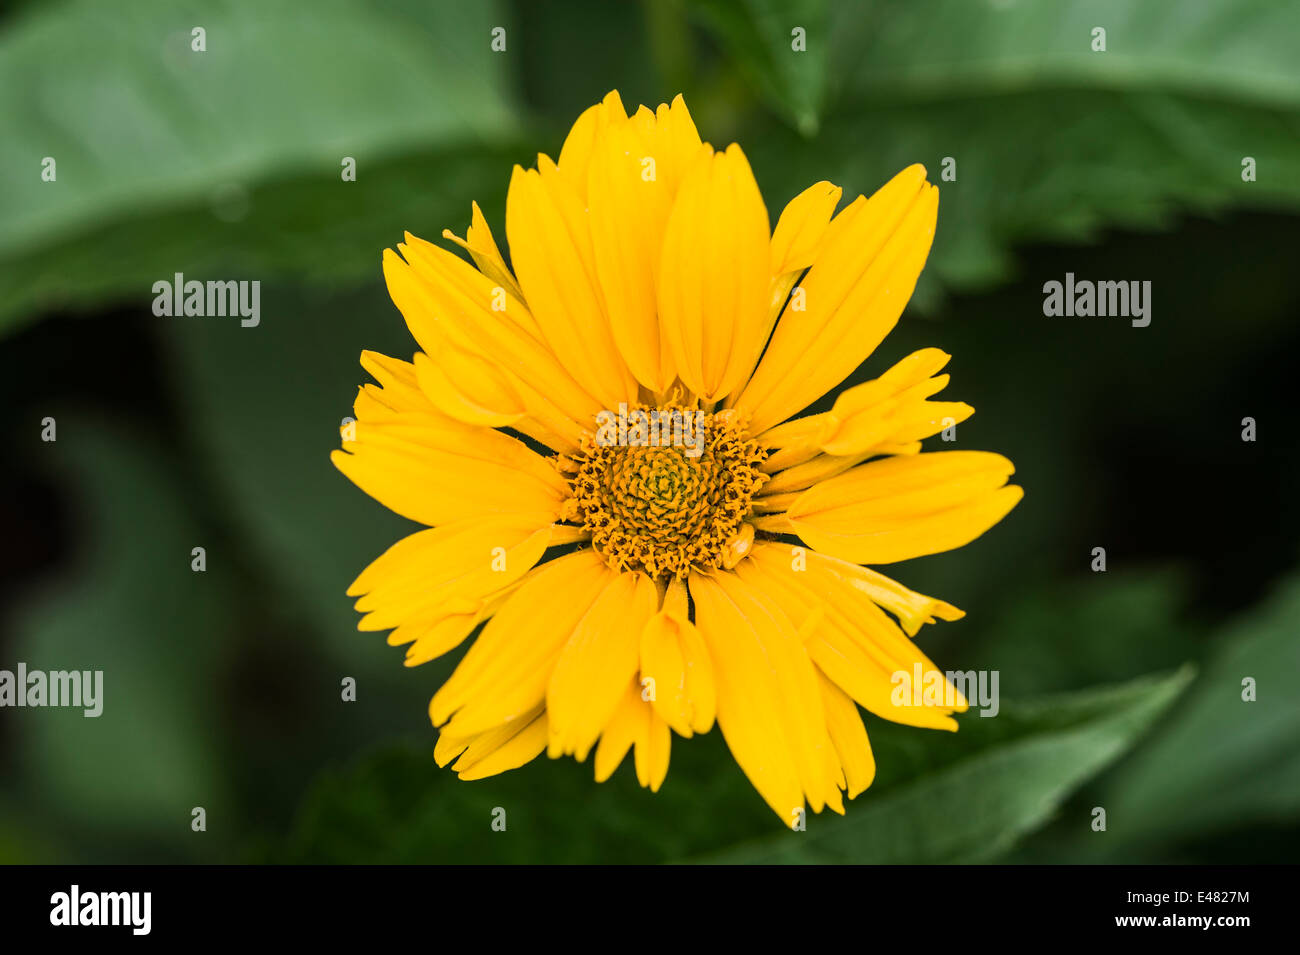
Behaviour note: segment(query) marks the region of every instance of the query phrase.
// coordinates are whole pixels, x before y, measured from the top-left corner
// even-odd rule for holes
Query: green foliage
[[[77,0],[6,13],[0,38],[0,333],[0,395],[15,422],[21,476],[54,494],[68,527],[47,529],[55,559],[38,587],[14,590],[0,666],[105,668],[106,713],[96,721],[74,711],[0,712],[0,862],[258,858],[276,862],[1153,861],[1217,852],[1244,830],[1285,854],[1300,815],[1298,584],[1277,578],[1295,564],[1297,450],[1284,434],[1299,304],[1291,253],[1300,188],[1300,5],[1266,0],[795,2],[728,0],[612,4],[320,0],[310,10],[254,0],[106,5]],[[630,107],[684,94],[706,140],[746,148],[775,221],[788,198],[822,178],[868,194],[908,163],[924,162],[943,193],[937,240],[918,297],[932,320],[905,319],[858,379],[927,344],[953,353],[951,396],[978,407],[958,444],[1007,452],[1028,495],[1007,522],[966,549],[886,570],[971,612],[921,634],[924,649],[945,669],[998,669],[1006,700],[996,720],[967,714],[957,735],[867,721],[880,775],[843,817],[812,815],[806,833],[786,833],[730,758],[719,734],[675,744],[662,792],[640,790],[629,765],[597,787],[590,764],[546,760],[473,784],[435,767],[425,704],[458,655],[409,671],[380,634],[360,633],[344,590],[362,567],[413,527],[352,487],[327,461],[360,382],[363,347],[406,358],[415,347],[380,282],[380,254],[408,229],[427,238],[464,227],[477,198],[501,241],[510,164],[557,152],[575,115],[615,87]],[[1041,321],[1040,283],[1066,271],[1155,280],[1157,320],[1144,331]],[[151,283],[174,274],[262,280],[262,323],[151,316]],[[38,444],[31,424],[58,406],[59,442]],[[131,357],[98,369],[95,347],[109,340]],[[1089,573],[1088,550],[1108,545],[1111,570]],[[1258,415],[1261,441],[1243,445],[1237,422]],[[208,808],[209,834],[190,833],[189,809]],[[208,572],[190,572],[190,548],[208,545]],[[1105,834],[1087,827],[1096,805],[1109,810]],[[357,679],[357,703],[339,700],[341,678]],[[508,28],[508,52],[490,50],[493,27]],[[1258,680],[1258,702],[1240,700],[1245,676]],[[194,26],[206,29],[206,53],[189,49]],[[340,179],[344,156],[357,159],[357,181]],[[496,806],[507,810],[507,833],[489,828]],[[1095,26],[1107,29],[1107,52],[1090,49]],[[45,156],[57,159],[57,181],[40,180]],[[1244,156],[1257,160],[1257,182],[1241,180]]]
[[[1253,824],[1286,824],[1300,815],[1300,743],[1295,689],[1300,683],[1300,645],[1295,636],[1300,614],[1300,580],[1292,578],[1265,604],[1244,617],[1217,640],[1205,667],[1172,720],[1102,789],[1098,799],[1137,842],[1163,844],[1191,834],[1202,834]],[[1254,684],[1248,701],[1245,680]]]
[[[986,287],[1014,272],[1011,248],[1030,240],[1093,240],[1103,227],[1167,228],[1181,211],[1300,204],[1300,64],[1289,39],[1300,33],[1300,7],[1288,3],[1160,0],[1142,3],[1042,0],[1009,4],[939,0],[911,3],[823,3],[785,12],[786,5],[734,1],[704,4],[728,14],[707,17],[729,48],[746,49],[738,64],[766,100],[775,101],[801,132],[821,128],[811,140],[790,132],[745,141],[774,210],[808,183],[824,177],[844,186],[847,194],[870,193],[905,165],[921,161],[941,188],[940,226],[926,279],[960,287]],[[808,54],[791,52],[787,24],[808,24]],[[779,62],[801,66],[745,66],[779,45]],[[1257,160],[1258,181],[1242,182],[1242,159]],[[1107,29],[1107,51],[1092,52],[1092,30]],[[939,180],[945,156],[955,160],[956,180]],[[770,25],[778,5],[785,36]],[[824,110],[816,111],[823,85],[830,90]]]
[[[365,347],[409,359],[415,348],[384,291],[374,287],[344,296],[284,290],[263,296],[261,325],[250,330],[179,319],[166,324],[166,337],[174,362],[172,375],[200,456],[223,497],[225,510],[295,613],[306,615],[331,644],[343,650],[383,644],[376,634],[359,634],[346,590],[363,566],[416,527],[360,493],[330,464],[329,453],[339,445],[339,430],[366,375],[357,359]],[[400,659],[396,650],[369,657],[389,668]],[[357,314],[387,315],[384,323],[357,322]],[[238,369],[238,386],[232,386],[232,369]]]
[[[53,829],[67,843],[78,837],[92,844],[105,837],[99,826],[108,819],[137,839],[136,849],[198,855],[206,848],[190,837],[191,808],[202,805],[211,815],[229,811],[230,794],[219,765],[222,677],[235,618],[231,604],[229,563],[209,530],[196,524],[174,474],[156,450],[91,418],[59,416],[58,441],[42,446],[65,484],[86,488],[85,511],[79,514],[88,544],[68,578],[28,604],[16,623],[15,656],[33,670],[103,670],[103,708],[100,716],[87,718],[79,708],[4,711],[26,740],[21,756],[32,789],[8,794],[40,806],[43,815],[61,820]],[[207,571],[192,571],[192,548],[206,547]]]
[[[319,781],[310,794],[290,840],[277,858],[292,861],[658,862],[698,857],[711,862],[957,862],[992,857],[1046,820],[1067,793],[1134,744],[1189,681],[1189,671],[1118,687],[1017,705],[1005,702],[1002,716],[990,720],[969,713],[957,736],[869,722],[883,778],[848,806],[844,819],[827,812],[809,818],[806,833],[785,833],[739,774],[715,733],[703,740],[675,740],[669,780],[656,796],[637,791],[629,765],[610,783],[594,788],[587,767],[538,760],[520,770],[477,783],[462,783],[413,749],[386,750],[345,773],[333,773]],[[491,830],[493,808],[506,809],[506,833]]]
[[[504,58],[489,51],[490,29],[503,21],[493,3],[422,3],[415,0],[320,0],[305,17],[294,5],[233,0],[211,3],[146,0],[111,7],[84,1],[29,10],[0,40],[0,162],[8,182],[0,229],[0,323],[10,323],[39,309],[78,307],[129,296],[138,302],[154,281],[179,272],[232,271],[264,278],[287,274],[332,281],[374,274],[378,249],[406,229],[467,218],[470,199],[506,166],[483,162],[520,131]],[[356,159],[356,182],[341,180],[343,157]],[[56,160],[56,181],[41,181],[43,158]],[[205,52],[191,50],[193,27],[206,30]]]
[[[1169,676],[1023,704],[1004,702],[1002,713],[990,719],[967,713],[955,742],[911,744],[917,751],[916,777],[878,792],[869,790],[844,818],[812,821],[805,833],[788,833],[714,856],[706,861],[740,864],[765,863],[953,863],[983,861],[996,857],[1049,818],[1072,789],[1131,747],[1188,684],[1192,672],[1183,669]],[[889,749],[877,759],[889,759]]]
[[[1010,5],[936,1],[897,5],[729,0],[657,7],[649,14],[650,50],[633,8],[593,11],[560,3],[548,18],[524,8],[508,56],[490,51],[490,29],[512,21],[493,5],[327,0],[305,21],[283,6],[236,2],[188,6],[149,1],[117,12],[86,2],[28,10],[0,43],[0,163],[13,185],[0,222],[0,323],[13,323],[41,309],[79,307],[133,294],[175,271],[232,270],[349,283],[373,273],[375,252],[407,228],[434,233],[463,220],[470,197],[499,206],[511,160],[528,155],[512,70],[521,59],[538,74],[524,85],[553,122],[544,150],[557,153],[561,131],[581,107],[620,84],[629,104],[686,93],[711,139],[742,134],[775,216],[791,195],[822,177],[868,194],[909,162],[924,162],[937,178],[945,156],[956,160],[957,179],[943,185],[942,225],[921,295],[932,302],[936,279],[958,288],[987,286],[1013,271],[1012,247],[1029,240],[1093,239],[1103,227],[1167,228],[1181,211],[1295,205],[1300,197],[1300,68],[1286,39],[1300,31],[1300,11],[1294,4],[1205,2],[1095,3],[1039,1]],[[715,36],[728,61],[710,74],[685,67],[681,21],[688,11]],[[737,77],[790,126],[765,122],[735,85]],[[600,76],[569,70],[575,47],[599,58]],[[69,35],[92,35],[105,57],[86,57]],[[190,28],[201,23],[207,31],[207,52],[191,52]],[[48,155],[58,162],[57,183],[40,181],[41,160]],[[357,182],[340,182],[341,157],[357,158]],[[1258,182],[1240,179],[1245,155],[1258,161]],[[1092,52],[1091,30],[1107,28],[1107,52]],[[806,51],[792,50],[794,28],[806,30]],[[671,86],[644,67],[654,56]]]
[[[1294,637],[1300,617],[1300,582],[1290,577],[1269,599],[1216,638],[1206,663],[1165,724],[1153,734],[1147,745],[1087,788],[1086,804],[1106,808],[1108,828],[1104,836],[1055,827],[1026,847],[1026,858],[1069,858],[1101,862],[1155,861],[1169,858],[1182,845],[1195,845],[1264,827],[1292,828],[1300,811],[1300,754],[1295,686],[1300,679],[1300,649]],[[1246,679],[1254,681],[1254,700],[1247,700]]]
[[[818,131],[828,74],[827,41],[827,5],[824,0],[702,0],[691,8],[714,30],[741,74],[759,91],[761,95],[804,135],[812,136]]]

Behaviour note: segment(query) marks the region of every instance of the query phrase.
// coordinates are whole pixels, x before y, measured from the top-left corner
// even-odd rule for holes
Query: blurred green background
[[[1300,456],[1289,411],[1300,332],[1295,236],[1300,220],[1300,5],[1284,0],[796,2],[725,0],[698,2],[137,1],[16,4],[0,19],[0,387],[10,428],[0,493],[3,575],[0,668],[104,669],[106,709],[97,721],[67,710],[0,710],[0,859],[7,862],[1050,861],[1292,861],[1300,848],[1300,480]],[[685,95],[705,139],[746,148],[774,219],[788,198],[819,178],[868,194],[908,162],[924,162],[943,196],[934,252],[907,316],[854,379],[872,377],[915,348],[934,344],[952,353],[950,397],[978,408],[957,443],[1011,456],[1027,498],[1002,524],[967,549],[886,568],[906,584],[966,608],[967,619],[926,629],[921,646],[944,668],[1000,671],[1001,716],[965,715],[958,735],[911,730],[866,717],[880,774],[844,817],[814,816],[805,834],[784,833],[726,753],[719,735],[675,743],[668,779],[658,796],[637,788],[630,763],[598,787],[588,765],[542,759],[506,776],[469,784],[434,766],[426,701],[460,655],[408,671],[379,634],[360,634],[344,589],[358,571],[410,527],[348,484],[326,460],[359,383],[362,347],[408,357],[414,347],[381,283],[380,252],[403,235],[462,231],[477,198],[499,237],[510,165],[557,152],[571,120],[613,87],[629,105]],[[151,284],[172,274],[262,281],[262,323],[153,317]],[[1043,317],[1041,285],[1070,271],[1081,278],[1152,281],[1152,323]],[[207,548],[207,572],[190,572],[193,546]],[[508,832],[490,830],[495,806],[507,808]],[[1241,701],[1242,678],[1258,680],[1258,701]],[[39,440],[44,417],[57,419],[57,442]],[[357,181],[340,180],[343,156],[356,158]],[[190,830],[194,806],[206,808],[207,832]],[[344,677],[357,679],[357,702],[340,700]],[[956,181],[939,181],[943,157],[956,159]],[[40,181],[45,156],[57,159],[57,181]],[[1106,573],[1089,569],[1096,546],[1107,549]],[[1245,416],[1258,421],[1258,441],[1240,439]],[[193,27],[206,30],[206,53],[190,50]],[[1107,831],[1091,830],[1095,806],[1107,808]],[[1092,51],[1093,28],[1106,29],[1106,52]],[[1255,158],[1256,181],[1242,181],[1242,158]],[[793,28],[806,30],[806,52],[791,50]],[[505,27],[506,50],[491,50],[493,28]]]

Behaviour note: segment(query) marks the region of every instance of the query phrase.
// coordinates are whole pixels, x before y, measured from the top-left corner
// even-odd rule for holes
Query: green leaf
[[[942,192],[939,226],[920,298],[932,297],[935,281],[966,287],[988,286],[1014,271],[1010,248],[1029,241],[1094,241],[1103,228],[1166,228],[1178,214],[1234,207],[1300,209],[1300,62],[1291,39],[1300,33],[1300,6],[1268,1],[1158,0],[1135,4],[1114,0],[1027,0],[1015,4],[924,0],[906,4],[831,4],[829,75],[834,79],[821,135],[810,143],[788,131],[745,142],[769,196],[779,205],[812,181],[825,178],[845,186],[847,196],[870,193],[907,164],[923,162]],[[1092,29],[1107,29],[1107,52],[1092,52]],[[1256,160],[1257,182],[1242,181],[1243,157]],[[955,178],[942,178],[949,158]]]
[[[59,479],[75,490],[87,541],[71,577],[25,603],[17,616],[14,654],[29,670],[102,670],[102,713],[90,718],[79,708],[6,709],[6,722],[15,721],[24,743],[20,777],[28,780],[22,794],[41,807],[40,819],[61,818],[62,832],[83,832],[90,841],[106,837],[97,820],[112,819],[119,834],[133,834],[140,850],[147,844],[189,847],[191,809],[200,805],[218,819],[229,806],[229,791],[213,757],[223,746],[215,728],[221,716],[219,673],[227,657],[233,591],[225,555],[211,535],[203,532],[188,511],[186,497],[169,465],[155,450],[100,422],[60,415],[57,442],[41,445]],[[192,571],[192,548],[206,547],[207,571]]]
[[[715,33],[748,82],[804,136],[811,136],[818,132],[826,83],[828,39],[826,1],[822,0],[702,0],[691,8]]]
[[[389,744],[349,766],[325,771],[307,792],[289,836],[264,848],[264,861],[315,864],[348,863],[658,863],[773,830],[779,823],[756,795],[727,752],[718,733],[688,741],[674,739],[670,774],[658,794],[638,787],[630,754],[613,778],[599,785],[592,779],[592,764],[539,757],[520,769],[475,782],[461,782],[450,769],[438,769],[432,757],[434,734],[430,732],[423,743]],[[506,831],[494,831],[492,824],[497,808],[505,811]]]
[[[427,703],[454,663],[454,654],[414,670],[401,666],[405,649],[388,646],[383,633],[357,631],[359,616],[345,590],[362,570],[396,541],[422,528],[372,499],[343,476],[330,461],[343,419],[351,416],[359,386],[370,379],[358,361],[364,348],[409,360],[416,346],[382,284],[372,284],[343,293],[276,285],[263,288],[260,325],[243,329],[236,319],[157,318],[178,409],[187,423],[194,457],[209,479],[215,507],[227,522],[280,625],[308,643],[315,668],[299,671],[310,692],[338,699],[340,679],[346,675],[358,680],[358,704],[349,704],[344,733],[351,745],[365,744],[428,725]]]
[[[495,3],[421,3],[416,0],[319,0],[307,12],[291,4],[238,0],[210,3],[147,0],[113,7],[85,0],[31,10],[12,23],[0,42],[0,159],[8,185],[0,225],[0,321],[6,325],[36,309],[81,305],[109,296],[149,302],[152,282],[179,272],[208,275],[220,269],[242,279],[291,274],[338,281],[374,273],[381,247],[406,228],[442,228],[441,213],[452,195],[465,212],[487,170],[498,179],[500,166],[482,163],[484,152],[499,151],[516,126],[503,56],[490,51],[491,29],[503,22]],[[356,182],[342,181],[343,158],[356,160]],[[191,30],[204,28],[206,51],[193,51]],[[45,157],[55,160],[56,181],[41,180]]]
[[[832,4],[831,42],[840,93],[891,100],[923,95],[947,96],[960,87],[972,95],[1030,89],[1046,81],[1089,88],[1113,88],[1128,85],[1156,86],[1261,102],[1294,103],[1300,96],[1300,66],[1294,58],[1294,30],[1300,17],[1293,5],[1265,0],[1160,0],[1136,5],[1124,0],[1035,0],[974,4],[959,0],[923,0],[899,8],[892,4]],[[1095,51],[1097,29],[1105,30],[1105,51]]]
[[[352,667],[344,672],[394,681],[402,677],[401,651],[386,646],[382,634],[360,633],[346,588],[365,566],[398,540],[420,528],[367,496],[338,472],[328,457],[339,444],[339,428],[352,409],[359,385],[370,379],[359,363],[360,352],[367,348],[409,360],[416,347],[383,287],[373,285],[344,295],[276,287],[263,290],[260,325],[243,329],[236,320],[182,318],[160,319],[173,360],[173,382],[195,436],[199,458],[212,475],[222,504],[291,614],[305,619],[325,641],[325,648]],[[416,708],[409,725],[425,725],[423,708]],[[420,671],[427,687],[438,664]],[[238,370],[237,386],[230,378]]]
[[[1184,670],[1170,676],[1018,706],[1006,704],[996,720],[967,715],[958,734],[924,731],[871,719],[869,729],[881,774],[874,787],[849,805],[844,820],[827,812],[810,819],[808,833],[786,834],[735,764],[718,732],[687,741],[674,737],[670,773],[659,794],[639,789],[629,759],[608,783],[593,783],[590,764],[540,758],[518,770],[468,784],[433,765],[431,737],[424,746],[388,746],[350,767],[323,774],[305,798],[290,838],[268,850],[268,859],[283,862],[662,862],[703,857],[710,861],[955,861],[992,855],[1044,820],[1073,788],[1130,745],[1177,695],[1191,674]],[[507,812],[506,832],[491,830],[492,813],[498,806]]]
[[[1108,812],[1108,850],[1130,851],[1134,845],[1167,844],[1179,839],[1198,839],[1219,831],[1261,823],[1294,824],[1300,816],[1300,689],[1300,644],[1295,637],[1300,624],[1300,579],[1292,578],[1267,602],[1225,633],[1184,701],[1159,733],[1107,780],[1096,799]],[[1254,680],[1256,700],[1244,701],[1243,680]]]
[[[963,749],[954,755],[952,746],[931,748],[930,759],[948,751],[949,761],[926,766],[913,780],[861,795],[844,818],[821,816],[809,819],[807,832],[790,832],[705,858],[713,863],[960,863],[991,859],[1049,819],[1069,793],[1133,745],[1167,708],[1192,678],[1189,667],[1167,676],[1140,680],[1114,688],[1072,694],[1028,704],[1005,703],[999,716],[988,720],[968,713],[955,740]],[[892,759],[877,746],[877,765],[889,766]]]
[[[1021,692],[1056,692],[1130,680],[1199,653],[1202,632],[1186,609],[1190,586],[1183,571],[1172,568],[1094,573],[1062,582],[1047,582],[1017,596],[1003,612],[987,612],[978,624],[988,636],[983,643],[971,632],[957,638],[963,647],[975,643],[960,655],[965,668],[1000,669],[1003,687],[1022,687]]]

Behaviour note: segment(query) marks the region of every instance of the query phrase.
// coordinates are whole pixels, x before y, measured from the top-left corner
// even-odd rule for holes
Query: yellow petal
[[[936,679],[950,686],[941,672],[869,598],[813,559],[803,549],[775,543],[756,544],[752,557],[736,567],[741,580],[773,602],[804,634],[807,653],[823,673],[872,714],[907,725],[955,730],[956,724],[949,714],[966,710],[966,701],[953,686],[950,706],[946,698],[933,705],[912,705],[913,700],[895,697],[903,673],[910,680],[918,667],[923,679]]]
[[[732,572],[722,572],[709,577],[693,573],[688,584],[696,607],[696,623],[713,659],[726,662],[715,670],[717,693],[717,721],[736,760],[768,805],[789,825],[793,825],[806,797],[814,812],[840,798],[828,734],[815,671],[793,626],[782,612]]]
[[[687,113],[684,124],[679,121],[685,105],[678,108],[660,107],[663,123],[643,107],[632,120],[611,122],[597,135],[589,168],[588,201],[596,267],[616,343],[624,359],[640,382],[655,392],[665,392],[675,377],[671,357],[660,336],[656,289],[665,228],[683,166],[700,144]]]
[[[524,301],[522,291],[508,268],[477,202],[473,202],[471,223],[463,241],[448,230],[443,231],[443,237],[455,242],[467,251],[481,272],[491,280],[507,290],[520,302]]]
[[[435,359],[421,352],[413,357],[420,388],[439,411],[464,423],[489,427],[511,427],[560,453],[571,454],[578,450],[577,436],[581,432],[576,422],[494,360],[489,360],[460,348],[448,339],[437,350]]]
[[[408,234],[407,242],[398,246],[407,257],[406,262],[390,249],[384,253],[384,272],[390,294],[425,353],[436,363],[445,341],[500,368],[532,417],[575,445],[601,408],[600,403],[577,384],[542,339],[540,331],[523,303],[496,289],[491,280],[452,253]],[[494,310],[499,303],[504,305],[504,311]]]
[[[434,753],[435,762],[440,766],[445,766],[460,757],[458,768],[465,768],[479,761],[510,740],[539,717],[544,716],[544,708],[539,705],[513,722],[496,727],[481,733],[465,736],[455,736],[444,730],[440,731]]]
[[[594,764],[596,782],[604,782],[613,774],[637,739],[641,725],[645,719],[646,704],[641,700],[641,689],[636,681],[629,681],[617,706],[606,725],[596,749]]]
[[[810,266],[816,258],[834,210],[842,195],[842,189],[825,180],[809,187],[789,202],[781,214],[772,235],[771,246],[771,271],[773,276],[800,271]]]
[[[655,611],[657,596],[653,582],[643,574],[624,573],[616,575],[573,631],[553,669],[546,695],[550,723],[549,756],[572,754],[584,761],[615,709],[628,682],[637,671],[640,633]]]
[[[827,555],[810,552],[807,559],[821,565],[824,569],[837,575],[895,616],[908,636],[915,636],[923,625],[933,623],[938,619],[949,621],[960,619],[965,615],[963,611],[943,601],[913,591],[894,580],[871,569]]]
[[[459,752],[459,757],[453,767],[461,780],[469,781],[486,778],[522,766],[544,751],[547,734],[547,716],[539,706],[535,713],[528,714],[516,721],[475,736],[464,738],[448,737],[445,732],[441,734],[434,756],[440,765],[444,765]]]
[[[545,157],[539,157],[540,171],[515,168],[507,195],[507,234],[515,271],[546,343],[577,380],[609,410],[637,399],[637,383],[616,347],[597,278],[588,215],[581,197]]]
[[[635,768],[640,785],[656,793],[666,776],[669,763],[671,736],[667,723],[660,719],[650,704],[641,699],[641,687],[634,681],[628,684],[602,734],[596,749],[594,764],[596,782],[602,782],[608,779],[622,762],[629,748],[635,747]]]
[[[669,582],[663,607],[645,624],[640,641],[640,671],[642,680],[652,679],[654,688],[653,707],[658,715],[681,736],[689,737],[696,733],[706,733],[712,726],[716,712],[713,666],[706,647],[696,628],[688,619],[686,587],[682,581],[674,579]]]
[[[578,195],[585,199],[592,152],[597,135],[610,123],[626,120],[627,115],[618,92],[614,90],[607,94],[601,102],[587,109],[578,117],[565,140],[559,156],[558,167]]]
[[[407,645],[407,652],[402,664],[407,667],[414,667],[430,661],[458,647],[476,627],[490,617],[500,604],[500,595],[495,595],[469,608],[449,608],[447,612],[436,617],[426,617],[405,621],[389,634],[387,642],[391,646]],[[508,586],[500,594],[507,595],[512,591]]]
[[[383,388],[381,398],[363,391],[356,405],[358,420],[344,428],[343,449],[330,455],[336,466],[361,489],[397,513],[421,523],[436,525],[472,518],[511,515],[534,520],[538,528],[555,520],[569,491],[566,482],[545,459],[516,439],[492,429],[464,424],[439,412],[418,389],[413,395],[408,383],[391,392]],[[390,360],[388,370],[401,367]],[[402,405],[410,400],[410,411]]]
[[[856,563],[882,564],[945,551],[968,544],[1003,518],[1023,496],[1022,488],[1005,485],[1015,466],[1003,456],[986,452],[955,451],[891,457],[869,462],[805,490],[787,511],[788,528],[817,550]]]
[[[869,449],[886,442],[901,443],[930,436],[940,430],[942,425],[916,433],[917,419],[941,419],[946,410],[957,407],[957,403],[934,403],[926,400],[946,386],[949,376],[935,376],[951,357],[938,348],[926,348],[913,353],[900,361],[878,378],[850,388],[838,396],[830,414],[819,446],[827,453],[841,455]],[[965,412],[960,416],[962,421],[974,410],[961,404]]]
[[[549,544],[552,532],[549,525],[538,526],[509,516],[458,522],[418,532],[395,543],[361,573],[348,590],[349,596],[358,596],[355,609],[367,615],[358,623],[361,630],[383,630],[424,617],[444,617],[457,602],[476,605],[525,574],[536,564]]]
[[[925,182],[925,169],[918,165],[907,168],[868,200],[861,196],[835,217],[823,238],[819,255],[802,281],[805,308],[801,311],[787,306],[754,375],[734,404],[750,412],[752,429],[758,434],[791,416],[834,387],[853,371],[892,329],[911,294],[926,259],[934,233],[938,199],[937,189]]]
[[[360,364],[378,383],[363,385],[362,394],[366,397],[361,406],[371,413],[367,417],[379,418],[406,412],[431,410],[433,406],[419,387],[413,364],[372,351],[366,350],[361,353]],[[363,408],[355,408],[359,415]]]
[[[703,146],[685,175],[668,220],[659,277],[658,296],[661,326],[679,376],[688,387],[707,401],[716,400],[738,387],[753,367],[769,332],[770,235],[767,214],[747,160],[734,143],[724,154]]]
[[[416,354],[414,363],[420,387],[438,409],[449,416],[468,424],[492,427],[505,427],[517,424],[528,411],[508,378],[498,366],[446,341],[439,350],[436,363],[423,353]]]
[[[669,764],[671,737],[668,725],[650,706],[644,706],[645,717],[636,744],[634,759],[638,780],[641,786],[657,793],[666,775]]]
[[[828,730],[844,773],[847,795],[851,800],[870,786],[875,774],[875,763],[866,731],[856,705],[853,700],[819,670],[818,674],[827,720]]]
[[[761,489],[760,502],[769,510],[774,506],[772,499],[778,496],[788,497],[790,492],[803,490],[844,472],[860,463],[868,456],[869,452],[861,452],[842,457],[816,453],[809,461],[785,469],[774,475]],[[783,504],[780,509],[785,509],[787,505]]]
[[[957,402],[934,402],[926,400],[945,387],[949,376],[934,376],[947,363],[949,356],[937,348],[926,348],[913,353],[896,364],[881,376],[848,389],[841,393],[830,411],[793,420],[766,431],[763,441],[770,447],[783,449],[814,448],[833,456],[844,457],[877,453],[880,447],[917,441],[968,418],[974,411],[970,406]]]
[[[449,679],[435,695],[430,704],[430,720],[439,727],[455,714],[446,730],[455,736],[473,735],[521,718],[543,702],[553,667],[567,641],[586,612],[614,575],[591,550],[582,550],[560,557],[533,570],[485,627]]]
[[[647,134],[661,141],[660,153],[666,161],[659,164],[660,179],[667,182],[669,189],[675,194],[688,167],[700,150],[701,140],[694,122],[682,96],[677,94],[670,105],[660,104],[655,113],[655,119],[652,130],[647,129]],[[639,110],[638,119],[642,115]]]
[[[426,353],[435,358],[444,341],[450,341],[470,352],[490,357],[496,352],[511,357],[530,346],[530,339],[540,340],[540,329],[524,303],[453,253],[407,232],[396,248],[383,251],[383,270],[390,297],[402,314],[411,333]]]

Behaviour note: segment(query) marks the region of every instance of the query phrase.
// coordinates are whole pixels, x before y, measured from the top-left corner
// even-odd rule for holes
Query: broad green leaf
[[[861,96],[879,100],[903,99],[919,95],[948,95],[962,87],[970,95],[1025,90],[1048,82],[1103,89],[1129,85],[1148,85],[1263,102],[1294,103],[1300,98],[1300,67],[1294,56],[1294,31],[1300,17],[1292,4],[1261,0],[1155,0],[1137,5],[1123,0],[1011,0],[974,4],[959,0],[921,0],[900,9],[889,3],[833,3],[830,35],[837,90],[842,96]],[[1095,31],[1104,31],[1104,50],[1095,49],[1100,43]]]
[[[82,833],[94,841],[106,837],[96,823],[111,818],[120,833],[134,833],[139,848],[188,845],[192,807],[203,806],[216,821],[230,810],[228,784],[213,757],[222,747],[218,726],[222,715],[220,674],[230,648],[224,641],[232,628],[233,588],[228,556],[214,535],[201,529],[188,511],[187,495],[164,459],[155,450],[95,420],[59,415],[57,441],[41,445],[52,469],[74,494],[87,542],[72,577],[24,602],[17,616],[13,654],[30,670],[102,670],[102,713],[94,718],[75,708],[6,709],[4,719],[24,740],[20,766],[31,788],[8,796],[33,800],[42,819],[61,818],[64,833]],[[192,548],[206,547],[206,572],[192,571]]]
[[[923,0],[905,4],[831,3],[827,103],[821,134],[810,142],[788,130],[745,143],[769,195],[780,203],[818,178],[843,184],[847,197],[873,191],[908,163],[925,163],[942,196],[934,250],[919,295],[929,301],[938,282],[969,287],[989,285],[1014,271],[1010,248],[1028,241],[1094,241],[1106,227],[1165,228],[1181,213],[1235,208],[1300,208],[1300,69],[1292,38],[1300,33],[1300,5],[1259,0],[1152,0],[1138,4],[1112,0],[1025,0],[1003,3]],[[1107,51],[1092,52],[1093,28],[1106,29]],[[1254,159],[1256,182],[1243,182],[1243,159]]]
[[[406,228],[442,229],[437,216],[452,195],[465,210],[485,172],[484,154],[499,150],[516,126],[506,78],[506,56],[491,52],[491,29],[504,23],[495,3],[421,3],[416,0],[319,0],[306,9],[286,2],[146,0],[113,6],[82,0],[33,8],[12,21],[0,44],[0,163],[8,184],[0,222],[0,324],[37,309],[82,305],[108,297],[150,302],[152,282],[187,270],[192,277],[258,279],[286,273],[330,280],[353,279],[377,269],[378,249]],[[344,157],[356,162],[356,182],[342,180]],[[42,181],[43,161],[54,159],[56,180]],[[195,28],[205,29],[203,52],[193,50]]]
[[[1004,704],[999,715],[990,719],[967,714],[956,737],[965,749],[945,765],[934,765],[908,783],[861,795],[845,817],[813,816],[806,832],[790,832],[705,858],[710,863],[960,863],[991,859],[1049,819],[1069,793],[1132,746],[1156,721],[1188,683],[1193,673],[1186,668],[1165,677],[1144,679],[1117,687],[1046,699],[1032,704]],[[878,752],[878,765],[888,758]],[[1085,817],[1078,824],[1085,827],[1091,822]]]
[[[1087,860],[1130,860],[1138,853],[1157,852],[1166,859],[1171,847],[1258,825],[1293,827],[1300,818],[1300,645],[1295,638],[1300,622],[1300,581],[1292,576],[1273,597],[1224,632],[1194,683],[1159,731],[1139,750],[1099,781],[1089,799],[1108,811],[1106,838],[1089,839],[1057,832],[1056,851]],[[1244,700],[1246,679],[1254,681],[1254,701]]]
[[[828,45],[826,0],[703,0],[690,7],[719,37],[726,52],[749,83],[804,136],[814,135],[819,127],[826,83]]]

